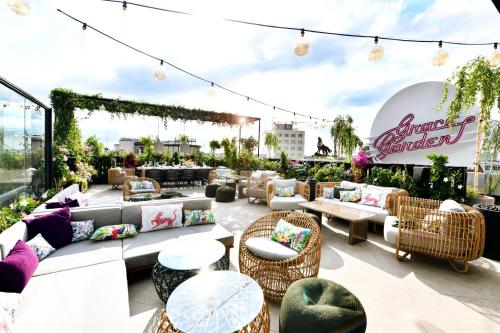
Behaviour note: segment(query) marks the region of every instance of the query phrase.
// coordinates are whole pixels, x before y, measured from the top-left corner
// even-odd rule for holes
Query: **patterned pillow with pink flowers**
[[[387,195],[393,191],[390,189],[386,190],[382,190],[369,188],[363,188],[361,194],[361,199],[359,203],[360,204],[372,206],[379,207],[383,209],[385,205],[387,199]]]

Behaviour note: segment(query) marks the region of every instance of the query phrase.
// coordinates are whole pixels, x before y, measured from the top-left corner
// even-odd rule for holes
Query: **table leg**
[[[348,243],[351,245],[355,245],[356,244],[367,240],[368,228],[368,221],[363,221],[355,222],[349,221],[349,239]]]

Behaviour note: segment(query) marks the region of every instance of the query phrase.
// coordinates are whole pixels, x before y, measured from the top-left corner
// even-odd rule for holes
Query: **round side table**
[[[229,259],[225,254],[225,247],[221,242],[211,239],[205,240],[193,239],[189,239],[171,243],[160,252],[157,261],[153,267],[152,274],[152,279],[158,296],[166,303],[170,295],[177,286],[186,280],[204,270],[227,270],[229,266]]]
[[[178,332],[207,333],[217,332],[222,333],[227,332],[268,333],[270,329],[269,309],[264,300],[263,291],[255,280],[237,272],[225,271],[209,272],[198,275],[184,282],[173,292],[166,305],[166,309],[162,312],[157,333]]]

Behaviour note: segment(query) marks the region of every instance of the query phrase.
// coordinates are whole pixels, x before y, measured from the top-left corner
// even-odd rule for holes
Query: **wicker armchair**
[[[115,168],[112,168],[108,169],[108,184],[112,186],[112,189],[118,189],[119,186],[124,184],[125,180],[128,178],[135,178],[134,172],[133,169],[123,169],[119,167]],[[131,174],[130,170],[132,170]]]
[[[262,288],[266,299],[275,302],[280,303],[288,287],[294,282],[300,279],[310,277],[317,277],[320,263],[321,248],[320,230],[318,224],[307,214],[299,212],[285,211],[277,211],[261,217],[252,223],[243,233],[240,240],[239,255],[239,268],[241,273],[249,276],[256,280]],[[246,240],[252,237],[270,237],[278,221],[282,218],[288,222],[297,226],[311,229],[311,236],[306,246],[296,257],[285,260],[275,260],[265,259],[255,255],[247,249],[245,244]]]
[[[159,183],[153,179],[142,177],[137,177],[133,179],[128,179],[124,181],[123,188],[123,200],[125,201],[129,201],[131,195],[138,194],[155,193],[159,193],[161,192],[161,188]],[[149,181],[153,184],[154,188],[155,189],[145,190],[137,190],[135,191],[131,189],[131,182],[133,181]]]
[[[440,257],[448,260],[452,267],[458,272],[465,273],[469,268],[468,262],[480,258],[484,250],[485,232],[485,224],[483,214],[469,206],[463,205],[465,212],[450,212],[438,211],[441,201],[408,197],[400,197],[398,203],[399,211],[398,215],[399,219],[398,234],[396,246],[396,255],[398,259],[403,259],[412,253],[418,253]],[[454,261],[463,261],[463,267],[459,268]],[[404,252],[403,256],[399,252]]]
[[[295,192],[301,196],[307,201],[309,201],[310,193],[310,186],[308,183],[301,181],[297,181],[296,187],[296,191]],[[272,181],[268,181],[266,185],[266,198],[268,206],[268,207],[274,210],[271,200],[275,197],[275,187]],[[302,209],[301,207],[297,205],[297,207],[292,209]]]

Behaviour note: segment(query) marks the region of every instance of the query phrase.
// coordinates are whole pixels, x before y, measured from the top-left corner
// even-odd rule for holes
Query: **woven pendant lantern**
[[[442,41],[440,41],[439,44],[439,49],[433,59],[432,64],[435,66],[442,66],[446,64],[447,62],[449,57],[449,53],[446,51],[442,49]]]

